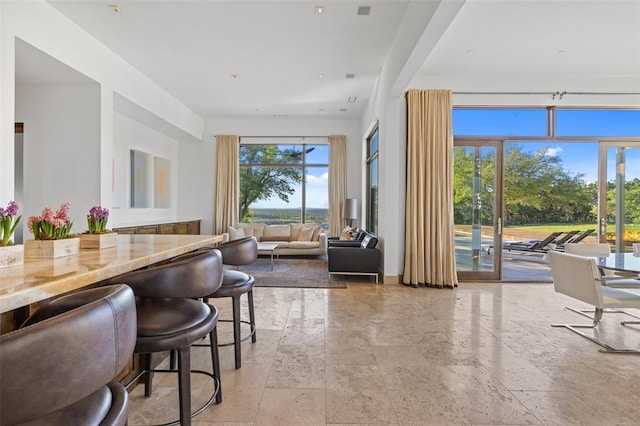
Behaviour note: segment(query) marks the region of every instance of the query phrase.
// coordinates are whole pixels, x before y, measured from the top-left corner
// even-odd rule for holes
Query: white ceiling
[[[151,0],[48,0],[60,11],[203,117],[222,116],[295,116],[359,118],[374,87],[410,4],[407,0],[373,1],[361,0],[289,1]],[[640,92],[640,0],[468,0],[450,24],[432,33],[434,47],[428,51],[413,50],[411,57],[423,64],[411,83],[411,87],[447,87],[457,91],[537,91]],[[358,6],[371,6],[370,16],[357,16]],[[314,12],[317,5],[325,5],[325,12],[319,15]],[[116,14],[107,6],[118,4],[122,11]],[[37,67],[29,66],[46,74],[44,65]],[[347,102],[349,96],[356,97],[356,103]],[[348,73],[356,74],[354,79],[346,79]],[[426,16],[424,26],[433,25]],[[436,0],[417,0],[436,4]],[[18,67],[17,78],[23,73]]]

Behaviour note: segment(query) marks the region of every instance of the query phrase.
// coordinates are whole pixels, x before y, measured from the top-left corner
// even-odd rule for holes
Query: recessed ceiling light
[[[115,5],[109,5],[108,7],[114,12],[119,13],[117,12],[121,12],[121,8],[120,10],[119,6]]]
[[[325,75],[322,73],[318,74],[319,79],[320,78],[323,78]]]
[[[470,54],[474,51],[470,49],[465,52],[468,54]]]
[[[350,74],[346,74],[346,78],[348,79],[352,79],[355,78],[355,74],[354,74],[348,73]]]
[[[369,6],[359,6],[358,8],[357,15],[366,16],[370,14],[371,7]]]
[[[565,51],[564,50],[560,50],[559,49],[558,54],[562,54],[561,55],[565,53]]]
[[[238,74],[234,73],[230,75],[232,76],[231,77],[234,79],[236,79],[238,76]]]
[[[316,14],[323,14],[325,10],[324,6],[316,6],[315,9]]]

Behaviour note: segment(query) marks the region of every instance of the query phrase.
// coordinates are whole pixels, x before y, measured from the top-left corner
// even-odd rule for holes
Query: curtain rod
[[[546,91],[544,92],[463,92],[453,91],[453,94],[468,95],[550,95],[554,96],[573,95],[631,95],[636,96],[640,95],[640,92],[576,92],[564,91],[550,92]]]
[[[239,136],[239,138],[304,138],[327,138],[330,136],[308,136],[310,135],[304,136],[292,136],[288,135],[290,136]],[[218,137],[214,134],[214,138]]]
[[[240,138],[303,138],[301,139],[308,138],[327,138],[330,136],[310,136],[306,135],[308,136],[240,136]]]

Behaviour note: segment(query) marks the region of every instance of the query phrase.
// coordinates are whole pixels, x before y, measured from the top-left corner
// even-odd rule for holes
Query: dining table
[[[640,254],[627,252],[623,253],[612,253],[607,256],[597,256],[597,265],[602,268],[616,271],[640,274]]]

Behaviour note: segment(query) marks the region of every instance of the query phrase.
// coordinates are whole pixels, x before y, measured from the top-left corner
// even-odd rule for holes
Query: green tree
[[[302,152],[293,148],[280,149],[278,145],[241,145],[240,150],[240,184],[239,205],[241,222],[250,222],[252,215],[249,208],[256,200],[266,200],[275,196],[288,203],[290,197],[295,191],[294,185],[301,184],[303,177],[302,168],[288,166],[302,163]]]
[[[597,191],[596,185],[585,183],[582,174],[571,174],[564,169],[561,158],[549,155],[545,147],[535,152],[527,152],[522,145],[512,144],[506,148],[504,163],[504,194],[505,224],[519,224],[565,222],[594,222],[597,215],[596,207]],[[474,158],[472,150],[456,147],[454,153],[454,208],[455,224],[471,224],[472,193]],[[493,151],[484,151],[480,159],[481,193],[480,203],[481,223],[485,225],[490,224],[494,214],[492,210],[495,193],[494,173],[495,169],[495,157]]]
[[[592,207],[595,197],[593,190],[584,181],[584,175],[579,173],[573,175],[564,169],[561,157],[549,155],[546,148],[542,148],[535,152],[525,152],[522,145],[509,145],[506,152],[504,169],[505,177],[504,182],[506,223],[513,224],[592,221]]]
[[[474,157],[474,152],[457,146],[454,150],[454,219],[456,224],[472,224],[472,210]],[[480,182],[481,186],[480,213],[480,222],[484,225],[491,225],[494,217],[493,206],[494,202],[495,190],[494,172],[495,168],[495,156],[493,151],[490,151],[481,153],[480,160]]]
[[[625,205],[625,223],[640,224],[640,179],[636,178],[628,181],[624,183],[625,197],[624,203]],[[616,194],[615,181],[611,181],[607,183],[607,206],[608,222],[615,222]]]

